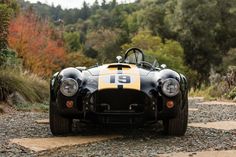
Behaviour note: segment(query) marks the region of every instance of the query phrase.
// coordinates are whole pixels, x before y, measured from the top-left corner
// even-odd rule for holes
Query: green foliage
[[[1,0],[0,3],[0,52],[2,49],[6,49],[7,47],[8,41],[7,43],[8,30],[9,22],[12,15],[18,11],[18,6],[15,0]]]
[[[162,38],[174,38],[175,40],[174,32],[170,30],[170,28],[168,18],[169,18],[168,16],[172,14],[167,14],[170,10],[173,3],[173,1],[167,1],[159,0],[155,3],[150,3],[146,9],[145,8],[144,14],[146,18],[145,19],[145,23],[147,23],[147,27],[151,30],[153,34],[158,35]],[[171,22],[174,23],[173,19],[171,19]],[[167,3],[171,3],[171,5],[169,4]]]
[[[228,98],[231,99],[235,99],[236,97],[236,87],[232,89],[227,95]]]
[[[236,30],[235,32],[236,21],[235,23],[236,12],[229,11],[236,7],[235,1],[222,1],[218,0],[202,1],[195,0],[191,1],[186,0],[178,1],[168,1],[169,5],[171,2],[177,6],[173,9],[172,14],[168,15],[169,19],[173,20],[172,24],[170,21],[170,29],[174,31],[177,35],[179,40],[183,46],[185,53],[185,61],[190,67],[198,72],[199,80],[199,84],[208,81],[209,74],[210,68],[215,68],[220,65],[222,56],[227,53],[230,47],[236,47],[235,42]]]
[[[186,73],[189,69],[184,64],[184,54],[183,49],[180,44],[176,41],[171,40],[167,40],[166,39],[165,44],[159,36],[154,36],[148,31],[141,31],[135,36],[131,39],[131,43],[123,45],[122,47],[124,50],[130,47],[138,47],[144,50],[146,54],[152,56],[156,58],[160,64],[166,64],[169,68],[173,68],[179,72]]]
[[[226,91],[227,93],[227,86],[226,82],[220,82],[219,84],[209,85],[211,86],[206,86],[202,85],[200,88],[196,89],[194,89],[192,88],[189,93],[189,96],[194,97],[204,97],[204,99],[209,100],[219,99],[223,99],[225,96]]]
[[[211,84],[210,86],[200,86],[202,87],[194,91],[192,91],[189,93],[193,96],[203,96],[209,98],[222,98],[231,99],[235,99],[236,95],[236,66],[229,66],[227,70],[224,74],[214,73],[216,72],[212,71],[211,72],[210,78]]]
[[[16,52],[10,49],[2,49],[0,52],[0,67],[4,68],[9,67],[15,68],[17,67],[21,67],[21,60],[18,58],[17,57]]]
[[[226,99],[224,98],[233,100],[236,96],[236,87],[231,90],[230,91],[226,82],[222,81],[220,83],[205,87],[204,86],[200,88],[195,90],[191,89],[190,94],[188,95],[193,96],[197,96],[204,97],[206,99]]]
[[[19,12],[19,8],[18,4],[16,0],[0,0],[0,4],[8,5],[6,6],[10,9],[15,13],[13,14],[15,14]]]
[[[49,16],[54,22],[61,18],[64,22],[65,26],[67,32],[76,32],[72,34],[69,33],[65,40],[68,52],[81,51],[88,57],[96,59],[100,62],[110,62],[118,54],[123,44],[123,50],[132,46],[141,47],[148,53],[156,56],[159,62],[167,64],[170,68],[174,68],[178,71],[182,72],[189,77],[190,84],[199,89],[204,84],[209,84],[209,78],[211,69],[219,73],[224,75],[226,70],[230,66],[235,65],[236,31],[236,0],[210,0],[206,1],[192,0],[138,0],[134,3],[124,4],[119,4],[114,0],[109,2],[105,0],[100,5],[97,0],[90,6],[85,3],[81,9],[67,9],[63,10],[60,6],[49,6],[41,3],[33,4],[32,7],[37,13],[43,17]],[[23,8],[28,8],[31,4],[22,0],[18,0]],[[140,34],[139,30],[148,30],[151,32]]]
[[[66,56],[66,62],[64,66],[65,67],[73,67],[82,66],[89,67],[95,64],[96,63],[95,60],[92,59],[87,57],[86,56],[81,53],[83,52],[77,52],[75,53],[71,53]]]
[[[1,4],[0,2],[0,50],[8,48],[7,47],[7,40],[8,30],[9,22],[12,10],[10,9],[9,8],[6,4]]]
[[[2,68],[0,71],[0,101],[2,101],[6,100],[7,96],[12,93],[15,92],[19,92],[27,101],[32,102],[43,102],[47,100],[49,96],[49,90],[48,83],[34,75],[19,71],[20,70],[4,69]]]
[[[151,35],[150,31],[146,30],[147,31],[141,31],[137,34],[131,39],[131,43],[125,44],[122,46],[123,51],[124,50],[126,50],[131,47],[138,47],[144,50],[154,50],[152,51],[160,50],[161,48],[161,46],[165,45],[162,42],[161,38],[159,36],[155,36]]]
[[[213,88],[212,86],[207,86],[209,87],[202,86],[201,88],[195,89],[191,88],[190,93],[189,91],[189,96],[194,97],[204,97],[205,100],[210,100],[215,99],[211,96],[210,92],[211,92]]]
[[[85,20],[89,18],[90,14],[90,9],[87,3],[84,1],[83,6],[80,11],[81,17],[81,19]]]
[[[64,39],[67,51],[70,52],[74,52],[78,51],[81,47],[81,42],[80,33],[78,32],[65,32],[64,35]]]
[[[228,84],[228,88],[231,89],[236,86],[236,66],[229,66],[226,73],[225,80]]]
[[[120,30],[115,30],[99,29],[101,30],[93,31],[88,33],[87,38],[85,45],[86,50],[87,49],[91,48],[97,52],[97,59],[102,63],[110,61],[115,58],[115,57],[119,52],[119,43],[118,45]]]
[[[222,67],[219,67],[223,70],[221,71],[226,71],[229,66],[235,66],[236,64],[236,48],[232,49],[223,57],[223,63]]]

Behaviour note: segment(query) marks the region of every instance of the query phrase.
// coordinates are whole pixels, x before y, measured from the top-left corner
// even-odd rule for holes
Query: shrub
[[[204,98],[209,100],[212,99],[213,99],[213,98],[210,93],[213,89],[215,87],[211,86],[208,86],[210,87],[202,87],[199,89],[195,89],[195,90],[192,88],[189,93],[189,96],[196,97],[204,97]]]
[[[66,57],[66,61],[64,67],[73,67],[82,66],[89,67],[95,64],[96,63],[95,60],[88,57],[87,57],[80,52],[77,52],[73,53],[69,53]]]
[[[232,89],[227,95],[228,98],[231,99],[235,99],[236,97],[236,87]]]
[[[211,86],[210,85],[211,89],[209,91],[209,95],[212,97],[216,98],[220,98],[224,96],[224,94],[228,92],[228,87],[226,82],[222,81],[222,82],[217,83],[219,84],[215,84]]]
[[[70,33],[65,32],[64,35],[64,39],[66,48],[68,52],[74,52],[78,51],[81,47],[81,40],[80,33],[78,32],[68,32]]]
[[[15,68],[21,66],[21,60],[18,58],[17,57],[16,52],[10,49],[2,49],[0,52],[0,65],[2,68],[9,67]]]
[[[230,89],[231,89],[236,86],[236,66],[229,66],[227,70],[225,81],[227,82]]]
[[[39,17],[31,12],[26,12],[28,13],[20,14],[14,18],[10,22],[8,39],[9,47],[17,51],[18,56],[22,59],[24,68],[40,76],[45,77],[50,77],[54,70],[59,70],[64,62],[65,55],[65,51],[63,45],[63,43],[60,37],[60,33],[50,26],[49,21],[40,19]]]

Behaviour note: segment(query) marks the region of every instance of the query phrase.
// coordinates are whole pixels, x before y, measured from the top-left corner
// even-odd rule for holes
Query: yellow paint
[[[117,88],[117,85],[116,84],[112,84],[108,82],[103,81],[109,76],[107,75],[113,75],[117,74],[117,68],[108,68],[108,65],[105,65],[101,67],[99,75],[98,84],[98,88],[99,90],[106,89],[110,89]]]
[[[123,65],[127,65],[131,67],[129,68],[122,68],[122,74],[118,74],[118,68],[114,67],[110,68],[107,68],[111,65],[116,65],[114,64],[108,64],[103,66],[102,66],[100,70],[98,82],[98,88],[99,90],[106,89],[114,89],[118,88],[118,85],[123,85],[123,89],[129,89],[140,90],[140,77],[139,70],[136,65],[127,64],[123,64]],[[110,83],[110,76],[115,74],[117,80],[117,78],[119,75],[127,75],[131,77],[131,82],[129,83],[117,83],[117,81],[116,79],[116,83]]]

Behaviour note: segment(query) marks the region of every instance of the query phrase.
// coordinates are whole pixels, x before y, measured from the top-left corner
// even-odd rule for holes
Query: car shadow
[[[123,137],[130,138],[141,138],[146,137],[152,135],[159,136],[159,138],[165,136],[163,129],[162,123],[160,122],[153,124],[145,125],[139,126],[141,125],[123,125],[119,124],[111,125],[92,124],[82,123],[78,121],[74,121],[73,126],[73,131],[71,135],[74,136],[78,135],[82,136],[86,136],[105,135],[119,135]]]

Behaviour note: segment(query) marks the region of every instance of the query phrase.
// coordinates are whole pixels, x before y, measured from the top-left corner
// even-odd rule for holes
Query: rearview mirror
[[[160,68],[161,67],[163,69],[167,68],[167,65],[165,64],[161,64]]]
[[[116,59],[119,64],[122,60],[122,57],[121,56],[117,56]]]

